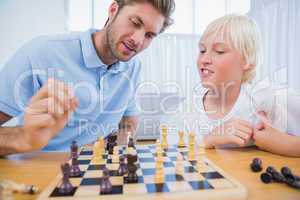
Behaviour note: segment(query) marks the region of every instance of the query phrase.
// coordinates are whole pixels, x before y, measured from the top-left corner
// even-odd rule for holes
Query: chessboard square
[[[109,175],[112,176],[119,176],[118,170],[109,170]]]
[[[144,163],[140,163],[141,168],[144,169],[155,168],[155,162],[142,162]]]
[[[87,186],[96,185],[100,185],[101,181],[101,178],[83,178],[80,184],[82,186]]]
[[[72,191],[70,193],[66,194],[62,194],[60,193],[58,188],[56,187],[52,192],[50,195],[50,197],[68,197],[73,196],[77,189],[77,187],[73,187]]]
[[[144,175],[143,177],[145,185],[146,184],[151,184],[155,183],[155,176],[153,175]]]
[[[194,173],[198,171],[193,167],[191,166],[186,166],[185,168],[184,166],[184,171],[187,173]]]
[[[219,172],[215,171],[216,172],[205,172],[201,173],[203,177],[205,177],[207,179],[215,179],[224,178]]]
[[[146,162],[155,162],[154,158],[153,157],[149,158],[151,157],[147,158],[149,157],[145,158],[141,157],[143,158],[139,158],[139,162],[141,163]]]
[[[176,170],[175,167],[165,167],[163,170],[165,174],[175,174]]]
[[[153,154],[151,153],[142,153],[138,154],[139,158],[153,158]]]
[[[109,179],[112,185],[123,185],[123,176],[111,176],[110,179]]]
[[[141,168],[137,168],[139,169],[136,171],[136,173],[138,176],[142,176],[143,174]]]
[[[100,160],[94,160],[92,159],[90,163],[92,165],[105,165],[105,160],[104,159]]]
[[[186,173],[183,175],[185,180],[188,181],[202,181],[206,179],[201,175],[202,174],[197,173]]]
[[[75,193],[74,197],[90,196],[98,196],[99,194],[100,189],[100,185],[91,185],[89,186],[82,186],[78,187],[77,191]]]
[[[143,194],[147,193],[147,191],[145,185],[143,184],[131,183],[133,184],[124,184],[123,187],[123,193],[126,194],[135,194],[133,195],[139,194]]]
[[[92,158],[92,156],[90,155],[82,155],[77,159],[80,160],[91,160]]]
[[[100,191],[100,195],[112,195],[123,194],[123,186],[121,185],[116,185],[114,186],[113,184],[111,193],[105,193],[105,194]]]
[[[108,164],[106,165],[107,169],[112,170],[118,170],[119,166],[119,164],[113,163],[112,164]]]
[[[174,174],[166,174],[165,177],[165,182],[174,182],[179,181],[179,182],[184,180],[183,176]]]
[[[194,190],[209,189],[213,189],[213,187],[205,180],[203,181],[189,181],[189,183]]]
[[[140,154],[151,154],[151,153],[150,149],[146,148],[148,149],[137,149],[137,153]]]
[[[84,177],[85,178],[101,178],[102,176],[103,175],[101,170],[89,170],[85,172]]]
[[[113,164],[112,159],[108,158],[106,161],[107,164],[112,164],[112,162]]]
[[[171,162],[165,162],[163,163],[164,167],[174,167],[174,164]]]
[[[78,162],[79,165],[88,165],[89,164],[91,160],[83,160],[79,159]]]
[[[234,186],[229,180],[225,179],[210,179],[208,180],[207,180],[210,184],[211,185],[216,189],[223,189],[230,188],[234,188]]]
[[[199,164],[196,166],[195,167],[199,173],[211,172],[215,172],[215,169],[212,168],[206,164],[200,164],[199,166]]]
[[[82,178],[71,178],[69,179],[71,183],[74,187],[75,187],[80,185]]]
[[[86,170],[103,170],[105,167],[105,165],[89,165],[88,169]]]
[[[82,151],[81,151],[79,155],[80,155],[80,157],[84,155],[93,155],[93,151],[89,150],[84,150]]]
[[[170,188],[170,192],[186,192],[191,191],[194,189],[191,186],[191,185],[184,181],[180,181],[182,182],[169,182],[167,183],[168,185],[169,190]]]
[[[170,191],[167,185],[168,184],[162,183],[159,183],[155,184],[146,184],[147,192],[149,193],[153,193],[168,192]]]
[[[172,146],[171,146],[167,149],[166,150],[166,151],[169,155],[169,153],[173,153],[177,154],[178,151],[176,150],[178,149]]]
[[[144,175],[154,175],[156,170],[154,169],[156,168],[151,168],[147,169],[142,169],[143,176]]]
[[[123,177],[123,182],[127,184],[133,184],[140,183],[144,183],[144,177],[142,176],[138,176],[137,182],[130,182],[128,181],[128,177],[126,176],[127,177]]]
[[[167,152],[167,156],[170,157],[177,157],[178,152]]]
[[[88,169],[89,165],[79,165],[80,170],[82,171],[86,171]]]
[[[175,162],[177,159],[177,157],[175,156],[169,156],[169,159],[173,162]]]

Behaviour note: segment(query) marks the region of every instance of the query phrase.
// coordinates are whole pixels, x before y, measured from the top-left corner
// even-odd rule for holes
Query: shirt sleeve
[[[124,116],[128,117],[131,116],[138,116],[140,113],[138,107],[138,103],[139,103],[136,97],[137,97],[137,90],[140,83],[140,79],[141,63],[138,61],[136,61],[134,68],[133,77],[132,75],[133,89],[133,93],[129,101],[126,109],[123,115]]]
[[[22,113],[29,100],[34,93],[33,80],[33,76],[32,69],[29,57],[30,51],[30,42],[19,49],[8,61],[3,67],[0,73],[0,111],[1,111],[13,117],[14,117]]]

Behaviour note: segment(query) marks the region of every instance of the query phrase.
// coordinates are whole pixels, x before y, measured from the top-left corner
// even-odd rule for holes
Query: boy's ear
[[[246,64],[243,66],[243,70],[246,71],[247,71],[253,68],[253,64]]]
[[[113,1],[109,7],[109,20],[113,19],[116,15],[118,11],[119,7],[116,1]]]

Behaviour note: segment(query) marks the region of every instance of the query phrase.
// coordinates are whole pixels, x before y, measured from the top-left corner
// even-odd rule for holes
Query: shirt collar
[[[98,56],[92,40],[92,34],[96,32],[98,30],[94,29],[89,29],[89,30],[83,33],[80,38],[82,46],[82,50],[84,62],[87,68],[98,68],[102,67],[106,69],[108,68],[108,66],[102,62],[102,61]],[[114,63],[108,71],[109,72],[113,73],[117,73],[125,71],[128,67],[128,62],[123,62],[117,61],[119,62]]]

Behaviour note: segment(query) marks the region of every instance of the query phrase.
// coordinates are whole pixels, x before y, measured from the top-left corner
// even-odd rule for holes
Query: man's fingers
[[[53,115],[48,114],[44,113],[46,114],[31,115],[27,118],[27,122],[28,122],[27,126],[29,126],[37,128],[43,128],[49,126],[53,126],[55,123],[55,121],[53,117],[51,116]]]
[[[64,110],[68,110],[70,107],[70,99],[75,96],[74,95],[72,89],[62,82],[51,78],[48,81],[37,93],[33,98],[32,96],[31,102],[34,102],[45,98],[52,97],[56,99],[60,102],[61,105],[63,105]]]
[[[251,137],[252,136],[242,131],[238,130],[234,133],[236,134],[234,135],[242,139],[242,141],[243,139],[245,143],[247,143]]]

